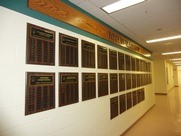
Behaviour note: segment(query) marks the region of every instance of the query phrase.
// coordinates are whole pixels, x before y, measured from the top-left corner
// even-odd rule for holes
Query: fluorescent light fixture
[[[110,13],[123,9],[137,4],[146,1],[144,0],[118,0],[120,1],[111,4],[102,8],[102,9],[108,13]]]
[[[180,54],[181,52],[181,51],[177,51],[179,52],[172,52],[162,53],[162,55],[169,55],[176,54]]]
[[[151,54],[146,54],[143,56],[150,57],[151,57]]]
[[[175,61],[177,62],[172,62],[175,64],[181,64],[181,61]]]
[[[145,41],[148,43],[158,42],[163,41],[170,40],[177,39],[181,38],[181,35],[176,35],[178,36],[175,36],[163,38],[151,40]]]
[[[177,61],[181,60],[181,58],[175,58],[177,59],[172,59],[172,61]]]

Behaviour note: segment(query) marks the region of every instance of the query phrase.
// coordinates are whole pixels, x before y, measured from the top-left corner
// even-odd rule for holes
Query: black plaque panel
[[[132,68],[131,66],[133,72],[134,71],[136,70],[136,59],[133,57],[131,57],[131,61],[132,65],[131,64]]]
[[[117,117],[119,113],[118,112],[118,97],[114,97],[110,99],[110,113],[111,111],[110,116],[111,120],[112,119],[116,117],[116,115]]]
[[[96,77],[95,73],[82,73],[82,99],[83,101],[91,99],[96,98]]]
[[[95,44],[93,44],[93,43],[82,40],[82,67],[95,68]]]
[[[141,85],[141,75],[139,74],[137,74],[137,87],[140,87]]]
[[[119,52],[118,55],[118,60],[119,70],[125,70],[125,55],[124,54]]]
[[[114,73],[115,74],[111,73],[113,74],[110,74],[110,92],[111,94],[119,92],[118,91],[118,75]]]
[[[126,74],[126,89],[128,90],[132,88],[132,82],[131,84],[132,81],[132,77],[131,79],[132,75],[133,74]]]
[[[108,68],[107,55],[107,48],[99,45],[97,46],[97,50],[98,54],[97,52],[98,56],[97,54],[98,58],[98,62],[97,60],[98,64],[98,68],[107,69]]]
[[[124,73],[120,73],[119,76],[119,91],[124,91],[125,89],[125,85],[126,81],[125,83],[126,79],[125,74]]]
[[[138,59],[136,59],[136,71],[140,71],[140,60]]]
[[[132,93],[130,92],[126,94],[127,98],[127,109],[130,109],[132,106]]]
[[[134,106],[138,103],[137,96],[137,91],[133,91],[132,93],[133,99],[133,106]]]
[[[108,95],[108,74],[106,73],[98,73],[98,97],[99,97],[103,96]]]
[[[78,67],[78,38],[77,38],[63,34],[60,33],[59,36],[59,65],[62,66],[67,66]]]
[[[110,67],[108,68],[113,69],[115,69],[116,71],[117,67],[117,52],[114,50],[109,49],[109,63]]]
[[[59,81],[59,106],[63,106],[75,103],[77,103],[79,99],[78,98],[78,73],[58,73],[60,74]]]
[[[136,88],[137,83],[136,80],[137,77],[136,74],[132,74],[132,88]]]
[[[131,70],[131,57],[129,55],[125,55],[126,65],[126,70],[129,71]]]
[[[126,109],[126,99],[125,94],[123,94],[119,96],[119,102],[120,106],[119,104],[120,108],[120,114],[126,111],[127,107]]]
[[[138,102],[139,104],[140,102],[145,100],[145,95],[144,88],[140,88],[142,89],[137,90]]]
[[[53,73],[43,73],[29,72],[28,71],[27,76],[26,90],[25,115],[27,115],[35,113],[40,112],[51,109],[55,108],[55,74]]]
[[[55,32],[51,30],[31,24],[28,23],[27,26],[27,40],[26,57],[26,63],[29,64],[49,65],[55,65]]]

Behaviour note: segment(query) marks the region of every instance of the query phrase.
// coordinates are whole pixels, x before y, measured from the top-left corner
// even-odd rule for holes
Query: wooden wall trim
[[[97,21],[84,14],[72,7],[63,2],[61,1],[63,0],[28,0],[28,7],[32,9],[42,13],[49,16],[66,23],[76,27],[90,33],[114,43],[138,53],[142,55],[147,55],[152,53],[137,44],[131,41],[127,38],[114,31],[103,25]]]

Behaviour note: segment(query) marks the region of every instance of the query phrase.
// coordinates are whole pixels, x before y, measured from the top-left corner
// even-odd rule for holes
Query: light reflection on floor
[[[169,95],[156,95],[156,105],[144,116],[123,136],[181,136],[181,87],[175,87],[167,94]]]

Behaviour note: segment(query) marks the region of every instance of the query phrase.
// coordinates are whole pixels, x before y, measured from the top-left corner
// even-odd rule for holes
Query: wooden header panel
[[[124,47],[134,51],[140,54],[145,55],[151,54],[150,52],[146,50],[142,47],[135,43],[131,41],[127,38],[123,36],[109,28],[93,19],[84,14],[70,6],[60,0],[29,0],[28,3],[29,8],[33,9],[44,14],[52,17],[56,19],[64,22],[71,25],[100,37],[109,41],[117,44]]]

